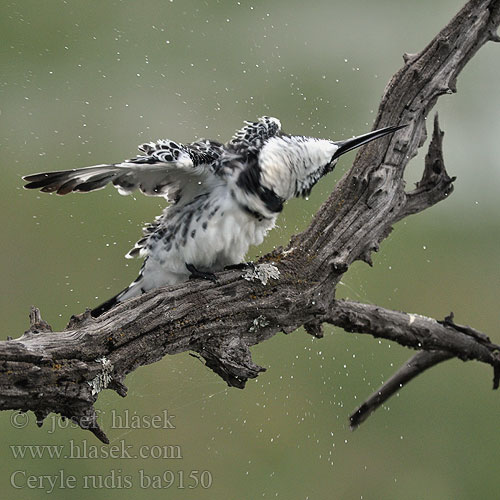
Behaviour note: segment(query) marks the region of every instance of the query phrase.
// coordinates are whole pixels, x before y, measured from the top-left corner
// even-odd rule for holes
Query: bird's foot
[[[229,265],[224,267],[224,270],[238,270],[255,269],[255,265],[254,263],[250,261],[251,262],[244,262],[236,264]]]
[[[200,279],[209,280],[217,283],[217,279],[214,273],[200,271],[192,264],[185,263],[186,267],[191,274],[188,279]]]

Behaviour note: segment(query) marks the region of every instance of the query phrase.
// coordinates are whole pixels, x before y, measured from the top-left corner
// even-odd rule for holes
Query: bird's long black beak
[[[340,156],[350,151],[376,139],[380,138],[388,134],[394,133],[396,131],[407,126],[405,123],[405,125],[385,127],[344,141],[335,142],[339,147],[332,157],[332,161],[336,159]]]

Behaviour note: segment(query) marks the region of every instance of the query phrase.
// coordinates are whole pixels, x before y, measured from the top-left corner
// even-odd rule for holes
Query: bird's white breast
[[[263,240],[267,232],[274,226],[276,218],[260,220],[243,209],[230,193],[225,185],[214,189],[202,203],[199,211],[195,210],[186,231],[183,226],[186,222],[186,217],[178,221],[168,218],[168,223],[178,228],[173,235],[173,241],[168,242],[164,239],[158,239],[148,252],[149,259],[146,264],[146,272],[149,261],[157,261],[165,271],[182,275],[190,274],[186,269],[186,263],[193,264],[198,270],[208,270],[212,272],[222,270],[225,266],[242,262],[250,245],[259,245]]]

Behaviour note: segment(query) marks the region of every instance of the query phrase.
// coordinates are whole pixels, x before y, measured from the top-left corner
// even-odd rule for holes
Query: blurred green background
[[[462,1],[320,1],[146,0],[142,1],[4,0],[0,4],[0,143],[2,155],[1,294],[2,337],[17,336],[27,328],[29,305],[36,304],[54,328],[63,328],[69,316],[110,297],[134,279],[141,262],[122,259],[141,233],[141,226],[161,212],[162,200],[143,197],[122,197],[112,188],[92,194],[61,197],[23,191],[20,175],[122,160],[135,155],[138,143],[163,137],[188,142],[199,136],[225,140],[245,121],[266,114],[280,117],[286,132],[340,139],[369,131],[387,80],[402,65],[402,52],[419,52],[462,5]],[[25,428],[8,411],[0,415],[1,489],[9,499],[52,498],[130,498],[245,499],[268,498],[303,499],[448,499],[497,498],[500,395],[491,391],[491,369],[475,363],[449,362],[420,377],[352,434],[348,427],[348,414],[413,353],[399,346],[331,328],[320,341],[299,331],[287,336],[281,334],[252,349],[255,361],[269,369],[243,391],[231,388],[188,354],[173,356],[128,376],[129,395],[125,400],[106,390],[97,399],[103,427],[115,446],[179,446],[183,458],[91,459],[15,458],[16,445],[60,445],[64,447],[101,445],[93,436],[79,429],[63,429],[54,415],[38,430],[31,415]],[[437,106],[445,136],[445,156],[449,173],[458,177],[454,194],[436,207],[398,224],[374,258],[374,269],[356,262],[337,291],[340,296],[440,318],[454,310],[457,322],[476,326],[498,342],[500,280],[499,171],[500,46],[488,43],[468,65],[458,80],[458,95],[441,97]],[[249,259],[284,243],[305,226],[352,160],[352,155],[343,158],[335,173],[320,183],[308,200],[289,202],[276,228]],[[111,411],[119,415],[175,415],[175,429],[116,429]],[[75,490],[35,479],[43,474],[60,477],[61,471],[76,478]],[[174,485],[161,489],[140,478],[141,472],[149,477],[175,471]],[[191,471],[210,471],[212,484],[189,489]],[[424,151],[410,164],[408,186],[420,178]]]

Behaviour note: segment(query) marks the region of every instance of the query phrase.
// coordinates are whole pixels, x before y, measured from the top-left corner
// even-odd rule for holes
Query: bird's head
[[[315,184],[325,175],[333,170],[340,156],[371,141],[384,136],[407,125],[382,128],[366,134],[343,141],[332,141],[307,137],[282,135],[273,137],[266,142],[259,155],[260,181],[263,187],[273,191],[280,199],[287,200],[294,197],[309,195]]]

